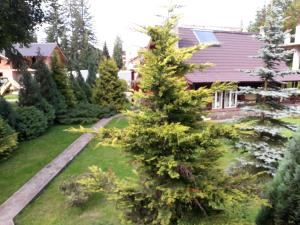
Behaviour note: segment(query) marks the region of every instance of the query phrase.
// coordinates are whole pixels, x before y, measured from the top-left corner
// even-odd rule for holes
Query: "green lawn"
[[[14,152],[12,157],[7,160],[0,163],[0,203],[4,202],[5,200],[17,190],[27,181],[48,163],[53,159],[60,153],[77,138],[79,134],[70,133],[66,135],[64,130],[70,126],[57,125],[50,128],[45,134],[40,137],[36,139],[24,142],[19,144],[19,148]]]
[[[107,202],[100,196],[96,196],[86,204],[83,208],[71,207],[66,203],[66,199],[59,191],[59,185],[65,180],[74,175],[79,175],[87,171],[88,167],[92,165],[100,166],[102,169],[106,170],[110,168],[120,177],[124,177],[133,176],[132,170],[125,156],[121,150],[116,148],[100,146],[96,148],[97,143],[93,140],[86,148],[59,176],[54,179],[54,180],[35,201],[26,208],[15,220],[17,225],[72,225],[76,224],[81,225],[115,225],[120,224],[118,217],[118,213],[114,204]],[[127,120],[120,118],[116,118],[111,121],[108,127],[116,127],[121,128],[127,126]]]
[[[86,148],[59,176],[55,178],[39,197],[24,210],[15,220],[17,225],[72,225],[76,224],[81,225],[116,225],[120,224],[118,217],[120,212],[116,208],[116,204],[106,201],[103,196],[97,195],[93,197],[83,208],[71,207],[67,204],[65,196],[60,193],[59,188],[60,184],[65,180],[75,175],[79,175],[87,171],[88,167],[95,164],[105,170],[110,168],[116,173],[118,177],[123,178],[133,176],[132,169],[128,163],[125,155],[120,149],[116,148],[100,146],[96,147],[97,143],[93,140]],[[226,214],[214,217],[201,222],[189,223],[189,225],[243,225],[254,224],[255,216],[259,207],[255,202],[251,202],[250,204],[228,209]],[[225,149],[225,155],[220,161],[220,166],[224,168],[238,156],[239,152],[233,152],[226,141],[221,147]],[[111,121],[107,127],[115,127],[122,128],[127,126],[127,121],[122,118],[118,118]]]

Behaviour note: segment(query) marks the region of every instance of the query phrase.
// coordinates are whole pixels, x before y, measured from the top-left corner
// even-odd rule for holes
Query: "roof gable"
[[[55,48],[59,46],[55,43],[32,43],[27,46],[21,46],[20,44],[16,44],[14,45],[15,49],[19,51],[19,53],[25,57],[39,56],[37,55],[39,54],[42,56],[47,57],[52,56],[52,54]]]

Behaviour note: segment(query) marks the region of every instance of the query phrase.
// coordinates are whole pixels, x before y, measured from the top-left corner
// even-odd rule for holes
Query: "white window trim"
[[[217,91],[214,93],[214,97],[213,101],[214,101],[212,105],[212,109],[222,109],[223,107],[223,92],[221,91]],[[216,105],[217,101],[216,102],[217,98],[218,93],[222,94],[220,96],[220,103],[218,107],[216,107],[217,103]]]
[[[225,108],[235,108],[237,107],[237,91],[230,90],[229,93],[229,106],[227,106],[225,107],[225,104],[224,107]],[[232,97],[235,93],[235,98],[234,96],[235,100],[235,103],[236,104],[232,105]],[[224,93],[224,97],[225,95],[226,90]]]

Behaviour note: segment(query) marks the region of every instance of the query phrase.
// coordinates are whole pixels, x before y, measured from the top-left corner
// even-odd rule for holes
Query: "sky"
[[[265,3],[269,2],[269,0],[89,0],[91,13],[93,17],[94,28],[97,38],[97,47],[102,48],[104,41],[107,42],[110,52],[112,52],[113,44],[116,36],[119,35],[123,41],[123,46],[129,58],[135,56],[138,49],[147,45],[148,40],[146,36],[136,31],[139,26],[154,25],[160,23],[162,19],[156,15],[166,15],[168,5],[176,3],[184,6],[177,12],[182,16],[178,25],[191,25],[225,27],[235,27],[237,28],[242,26],[247,27],[250,21],[254,19],[257,10],[262,8]]]

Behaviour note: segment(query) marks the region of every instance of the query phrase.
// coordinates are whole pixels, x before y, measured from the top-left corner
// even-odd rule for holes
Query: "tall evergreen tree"
[[[48,0],[47,5],[47,11],[46,20],[48,24],[48,26],[45,31],[47,35],[46,39],[48,43],[49,42],[53,42],[60,43],[62,38],[66,31],[64,24],[64,22],[62,6],[59,2],[59,0]]]
[[[77,72],[76,80],[80,87],[84,93],[86,97],[86,99],[88,102],[91,98],[91,87],[89,85],[84,79],[79,69]]]
[[[43,98],[54,107],[56,114],[60,114],[64,113],[67,107],[65,100],[61,93],[60,93],[49,69],[42,59],[43,58],[38,58],[36,62],[32,67],[36,70],[34,78],[37,82],[39,85],[40,91]]]
[[[110,59],[110,56],[106,42],[104,42],[102,53],[103,57],[106,59]]]
[[[71,75],[70,73],[70,80],[72,87],[73,90],[77,90],[73,93],[75,93],[75,96],[78,103],[83,103],[81,102],[86,103],[88,101],[87,97],[84,91],[79,84],[77,80],[72,73]]]
[[[124,87],[118,77],[118,68],[114,60],[110,59],[104,59],[100,64],[99,69],[100,77],[97,79],[92,91],[92,103],[107,107],[111,107],[118,111],[124,108],[127,101],[126,97],[124,93],[125,91]]]
[[[86,81],[89,86],[92,87],[94,86],[96,81],[97,75],[97,69],[98,67],[96,65],[90,64],[88,70],[88,74],[87,81]]]
[[[236,203],[247,197],[247,193],[238,190],[244,178],[240,173],[234,177],[227,174],[219,167],[218,161],[222,154],[218,139],[225,135],[234,136],[233,130],[226,126],[222,126],[218,124],[210,125],[201,119],[207,103],[211,101],[211,97],[216,89],[221,90],[233,87],[227,84],[219,85],[214,85],[212,89],[201,88],[197,90],[187,90],[184,76],[195,69],[206,68],[206,64],[196,65],[185,63],[194,53],[206,47],[202,45],[186,48],[175,48],[179,39],[173,31],[177,22],[177,17],[172,15],[170,9],[170,17],[161,26],[147,27],[144,32],[150,36],[153,48],[142,51],[143,64],[138,68],[141,76],[140,88],[143,91],[135,94],[135,110],[128,112],[129,122],[129,127],[121,130],[115,129],[106,129],[101,131],[102,141],[115,144],[120,144],[132,158],[135,164],[139,178],[138,182],[132,181],[119,181],[115,190],[118,206],[124,210],[123,219],[130,224],[177,224],[190,222],[195,218],[199,219],[195,224],[201,222],[201,218],[208,216],[223,209],[224,205]],[[101,77],[98,81],[98,85],[105,76],[104,68],[113,68],[115,74],[117,68],[108,65],[115,64],[111,61],[105,61],[100,67]],[[250,193],[252,189],[248,187],[243,190]],[[103,86],[108,86],[109,79]]]
[[[34,106],[43,112],[47,118],[48,124],[52,124],[55,118],[55,111],[53,107],[42,97],[41,92],[41,91],[37,82],[33,79],[31,74],[26,70],[24,70],[22,75],[21,82],[21,88],[19,92],[19,105],[22,106]]]
[[[287,7],[285,11],[285,15],[288,19],[285,20],[285,30],[292,30],[292,32],[295,32],[295,29],[298,24],[300,21],[300,0],[293,0],[292,2],[291,0]]]
[[[299,149],[300,143],[300,136],[299,131],[290,143],[288,148],[283,159],[280,163],[279,168],[274,179],[268,187],[267,193],[267,197],[269,201],[270,205],[263,207],[257,217],[256,224],[259,225],[293,225],[300,224],[300,157],[300,153]]]
[[[57,87],[60,92],[64,97],[65,100],[68,107],[72,107],[76,105],[76,98],[68,75],[66,70],[61,64],[58,59],[57,55],[54,55],[52,59],[51,66],[52,76],[55,82]]]
[[[120,37],[118,36],[117,36],[114,44],[113,53],[113,57],[116,62],[119,69],[122,69],[124,65],[123,64],[123,52],[122,41]]]
[[[267,16],[264,34],[259,34],[258,39],[264,42],[264,46],[261,48],[257,57],[263,61],[264,66],[253,70],[245,71],[256,77],[257,76],[262,80],[263,88],[240,87],[240,93],[247,94],[252,94],[256,96],[256,103],[244,106],[244,110],[257,114],[257,122],[246,129],[254,133],[240,144],[247,150],[255,161],[250,160],[250,164],[254,164],[256,168],[260,168],[266,170],[271,174],[275,173],[278,162],[282,157],[287,139],[283,135],[281,130],[283,127],[291,129],[296,129],[289,124],[283,123],[278,117],[286,116],[295,111],[291,108],[283,104],[281,100],[291,97],[293,95],[298,95],[298,89],[283,89],[276,79],[294,73],[299,73],[299,71],[283,71],[279,69],[280,63],[285,63],[289,61],[292,51],[285,50],[282,46],[284,42],[285,34],[283,31],[283,9],[274,3]],[[249,166],[248,161],[242,162]]]

